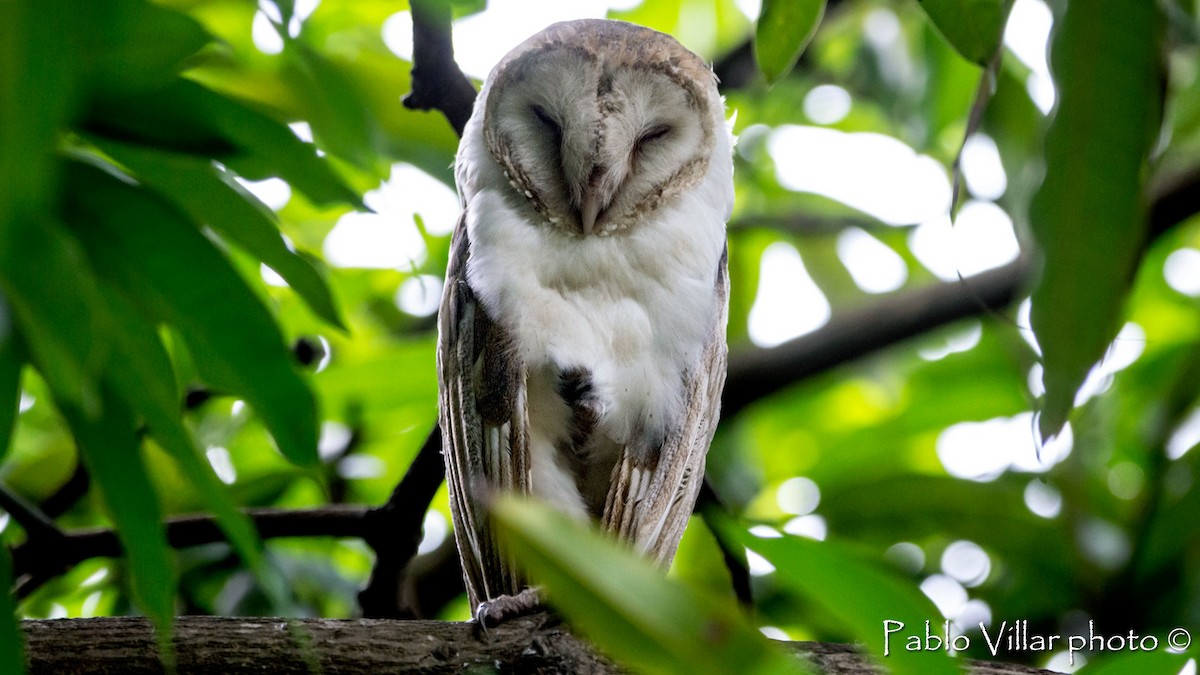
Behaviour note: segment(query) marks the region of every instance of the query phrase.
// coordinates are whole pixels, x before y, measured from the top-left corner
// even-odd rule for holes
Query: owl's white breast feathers
[[[510,330],[531,379],[556,376],[556,368],[583,367],[592,373],[594,387],[604,407],[597,429],[618,445],[630,442],[632,433],[660,433],[681,412],[681,381],[689,368],[695,368],[716,316],[715,276],[725,243],[725,223],[733,202],[729,161],[711,161],[701,185],[647,213],[636,226],[611,236],[574,236],[536,221],[541,217],[513,190],[481,140],[478,114],[466,130],[460,152],[458,180],[472,246],[467,277],[490,316]],[[529,382],[532,434],[553,438],[563,421],[533,414],[538,390],[554,391],[553,383]],[[720,136],[713,157],[730,157],[729,137]]]

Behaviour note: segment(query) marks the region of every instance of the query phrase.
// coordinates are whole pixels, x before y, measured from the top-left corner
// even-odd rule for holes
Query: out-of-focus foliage
[[[757,673],[791,673],[799,671],[740,615],[735,605],[681,587],[632,553],[547,506],[509,498],[497,504],[494,512],[502,540],[542,586],[550,602],[599,646],[621,662],[637,664],[644,672],[719,675],[732,672]]]
[[[918,0],[939,32],[965,59],[985,67],[1000,47],[1007,18],[1012,5],[1012,0]]]
[[[6,593],[0,601],[0,664],[6,672],[19,673],[25,668],[25,662],[23,656],[24,650],[21,642],[16,607],[11,595]],[[12,562],[7,550],[0,551],[0,583],[12,585]]]
[[[816,31],[824,14],[826,4],[825,0],[764,0],[757,20],[754,44],[754,54],[760,70],[768,82],[772,83],[791,70]]]
[[[915,588],[883,570],[877,569],[877,561],[865,562],[846,549],[834,543],[824,543],[797,536],[784,537],[768,527],[756,535],[735,530],[725,534],[762,557],[774,567],[780,586],[811,602],[826,616],[838,622],[852,633],[855,642],[863,645],[897,675],[950,674],[961,672],[946,650],[903,650],[899,640],[892,644],[892,633],[914,632],[913,627],[922,626],[935,611],[930,601]]]
[[[1041,270],[1029,324],[1028,304],[944,327],[793,386],[724,419],[709,459],[709,480],[739,517],[828,542],[750,556],[756,621],[770,636],[847,641],[884,633],[865,617],[884,610],[867,580],[889,574],[932,598],[937,615],[970,638],[969,656],[1065,666],[1063,651],[988,650],[980,629],[1020,620],[1039,634],[1149,634],[1194,626],[1200,601],[1197,463],[1200,424],[1200,195],[1159,200],[1200,168],[1200,23],[1192,0],[1042,1],[841,0],[761,3],[764,16],[788,7],[826,7],[811,24],[754,24],[760,8],[728,0],[649,0],[611,15],[666,31],[717,64],[728,106],[735,110],[737,206],[730,228],[731,350],[782,340],[878,302],[904,303],[913,289],[952,282],[1007,262],[1017,243]],[[175,612],[352,616],[373,559],[363,542],[311,537],[258,542],[237,507],[383,503],[437,420],[431,309],[446,263],[453,209],[451,166],[457,140],[442,116],[402,107],[410,82],[407,3],[398,0],[244,1],[236,0],[8,0],[0,9],[0,482],[35,505],[53,504],[85,465],[93,487],[55,519],[60,527],[116,526],[131,555],[84,561],[18,602],[21,617],[148,613],[164,628]],[[708,597],[733,595],[716,538],[698,520],[689,528],[671,574]],[[194,511],[214,512],[233,544],[168,551],[157,519]],[[476,1],[453,4],[459,27],[534,12]],[[793,574],[828,558],[845,582],[806,588]],[[966,199],[953,228],[948,221],[950,175],[961,154]],[[1028,44],[1051,22],[1052,88]],[[427,518],[427,561],[449,521],[441,496]],[[0,670],[17,658],[10,627],[0,624]],[[490,31],[507,48],[541,27]],[[13,546],[27,537],[20,524],[5,518],[2,540]],[[929,187],[935,213],[901,207]],[[442,618],[466,618],[465,600],[434,608]],[[289,348],[300,340],[313,353],[310,364],[297,364]],[[839,564],[846,546],[875,561]],[[1041,427],[1059,436],[1040,447],[1037,412]],[[769,88],[757,65],[779,78]]]
[[[1033,202],[1031,219],[1044,261],[1043,278],[1032,300],[1032,325],[1039,338],[1046,367],[1046,403],[1039,425],[1044,436],[1056,435],[1068,418],[1077,390],[1118,331],[1126,291],[1140,258],[1147,227],[1146,187],[1150,157],[1162,125],[1164,76],[1161,43],[1163,17],[1154,4],[1133,0],[1105,5],[1102,11],[1071,2],[1060,19],[1051,64],[1058,81],[1058,109],[1046,137],[1046,176]],[[1095,53],[1095,44],[1111,46]]]

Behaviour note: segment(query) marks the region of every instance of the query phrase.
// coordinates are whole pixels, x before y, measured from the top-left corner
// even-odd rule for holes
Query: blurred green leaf
[[[898,675],[931,675],[960,673],[959,666],[946,649],[907,651],[904,638],[911,635],[924,635],[927,621],[934,621],[931,631],[935,636],[940,632],[936,623],[940,613],[928,598],[921,594],[911,582],[900,579],[887,570],[835,542],[826,542],[791,536],[759,537],[733,526],[725,526],[723,536],[756,552],[773,565],[778,583],[792,592],[818,604],[826,614],[840,620],[858,641],[866,646],[877,660]],[[890,627],[897,629],[888,639],[885,630]],[[901,623],[901,627],[884,623],[889,621]]]
[[[999,49],[1012,0],[917,0],[939,32],[965,59],[985,67]]]
[[[1061,525],[1036,516],[1025,507],[1023,495],[1027,479],[1020,476],[1005,476],[987,483],[980,483],[944,476],[910,475],[891,475],[824,489],[820,509],[834,529],[847,531],[857,538],[882,541],[892,541],[916,536],[923,531],[940,531],[958,537],[980,540],[990,531],[1002,535],[999,539],[1019,551],[1046,545],[1048,554],[1065,555]]]
[[[99,147],[134,172],[139,180],[156,188],[174,201],[193,218],[225,236],[279,274],[321,318],[341,328],[345,326],[328,287],[312,261],[289,249],[279,232],[274,214],[243,187],[215,168],[209,160],[96,138]]]
[[[71,197],[68,208],[69,221],[99,270],[152,316],[176,326],[183,335],[200,372],[216,390],[244,397],[262,418],[284,455],[301,466],[316,465],[316,411],[312,394],[296,372],[275,321],[212,243],[170,205],[96,168],[74,163],[67,174]]]
[[[198,51],[209,41],[210,37],[197,21],[186,14],[143,0],[107,0],[103,2],[75,3],[73,20],[85,29],[79,31],[82,38],[81,53],[87,55],[85,65],[88,75],[88,83],[93,89],[114,88],[123,91],[156,88],[167,84],[178,75],[181,61]]]
[[[1077,390],[1091,368],[1102,356],[1119,328],[1123,303],[1136,270],[1146,237],[1146,198],[1143,192],[1148,158],[1162,121],[1164,88],[1160,49],[1163,21],[1155,2],[1125,0],[1096,4],[1069,3],[1052,39],[1051,64],[1058,90],[1057,110],[1045,141],[1046,177],[1031,206],[1032,227],[1044,260],[1041,280],[1033,293],[1031,323],[1043,352],[1045,397],[1039,424],[1043,438],[1057,434],[1068,418]]]
[[[641,672],[699,674],[803,672],[799,660],[789,660],[741,618],[733,606],[689,590],[666,578],[663,572],[625,548],[546,506],[504,497],[496,503],[493,514],[501,536],[517,560],[539,584],[544,584],[550,602],[606,652]]]
[[[770,84],[787,74],[797,62],[809,42],[815,34],[823,18],[826,0],[763,0],[758,20],[754,41],[754,54],[760,70]]]
[[[22,632],[16,616],[17,610],[12,594],[6,591],[13,586],[12,561],[7,547],[0,546],[0,587],[6,590],[0,596],[0,672],[13,675],[22,675],[26,672]]]
[[[378,158],[377,148],[381,140],[379,128],[355,86],[355,81],[336,64],[302,42],[291,40],[286,43],[285,54],[287,58],[284,75],[299,91],[305,110],[305,118],[311,122],[314,134],[323,146],[339,156],[367,169],[372,168]]]
[[[174,594],[176,583],[173,560],[167,542],[155,489],[147,475],[141,454],[133,412],[117,393],[105,386],[103,414],[93,420],[73,406],[62,406],[61,411],[71,428],[85,462],[105,505],[133,572],[132,589],[140,607],[154,622],[162,656],[170,662],[170,634],[174,611]]]
[[[12,322],[12,317],[4,296],[0,294],[0,461],[7,454],[20,404],[21,392],[21,374],[22,360],[19,339]]]
[[[89,266],[74,245],[45,214],[58,186],[54,153],[59,129],[68,123],[76,100],[76,58],[72,2],[53,0],[46,2],[0,2],[0,290],[7,298],[10,317],[28,341],[31,359],[64,399],[84,405],[92,413],[96,408],[96,370],[103,359],[104,342],[92,311],[95,299]]]
[[[285,125],[239,102],[216,93],[194,82],[180,79],[165,87],[151,91],[94,98],[83,127],[93,133],[129,143],[152,145],[162,149],[199,154],[222,162],[244,177],[255,180],[278,176],[320,205],[346,204],[362,209],[360,197],[330,168],[329,162],[317,155],[315,146],[302,141]]]
[[[11,221],[0,232],[0,290],[6,294],[14,318],[27,342],[32,361],[51,384],[56,396],[67,402],[81,405],[89,415],[98,411],[97,374],[105,357],[106,335],[97,312],[98,300],[92,271],[77,243],[64,233],[58,223],[44,216]]]
[[[53,153],[59,130],[69,119],[75,100],[76,55],[73,42],[61,39],[72,35],[70,15],[76,7],[68,0],[20,0],[0,3],[0,232],[6,237],[12,221],[40,213],[55,191],[55,161]],[[0,249],[8,248],[6,240]]]
[[[195,444],[180,418],[181,407],[169,358],[154,328],[118,290],[102,283],[101,289],[111,315],[122,327],[114,343],[114,367],[108,370],[115,390],[141,414],[153,435],[175,460],[182,471],[198,490],[216,517],[217,523],[248,567],[263,579],[267,578],[259,539],[249,519],[234,506],[225,487],[217,478],[211,465],[201,458]]]

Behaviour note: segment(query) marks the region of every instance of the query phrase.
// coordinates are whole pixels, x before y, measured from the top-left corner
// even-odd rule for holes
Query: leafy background
[[[755,601],[748,623],[775,638],[867,641],[875,649],[882,618],[944,616],[973,638],[971,656],[988,657],[975,623],[1028,620],[1031,634],[1134,631],[1161,637],[1176,626],[1199,627],[1200,79],[1197,78],[1198,2],[652,0],[608,12],[675,35],[715,64],[740,139],[735,159],[738,207],[729,226],[734,364],[749,364],[710,455],[709,481],[742,526],[710,518],[690,526],[672,573],[689,601],[733,613],[734,582],[713,531],[746,560]],[[146,613],[165,631],[176,613],[354,617],[380,544],[335,518],[385,503],[423,446],[437,418],[431,297],[437,297],[454,210],[414,195],[437,195],[446,203],[457,137],[438,113],[408,110],[399,99],[412,88],[405,41],[413,18],[405,1],[114,0],[102,3],[0,1],[0,447],[4,539],[0,583],[16,583],[15,607],[1,616],[68,617]],[[928,222],[875,215],[852,195],[888,192],[870,154],[833,196],[790,188],[786,139],[797,125],[846,135],[838,139],[893,139],[958,187],[950,275],[922,252]],[[469,616],[454,570],[444,494],[425,517],[425,540],[402,585],[406,610],[447,619]],[[615,625],[615,616],[572,616],[580,575],[551,583],[556,571],[573,568],[531,539],[553,516],[515,506],[504,522],[552,589],[562,583],[563,610],[582,624]],[[1050,16],[1053,112],[1045,80],[1001,40],[1009,11]],[[964,139],[992,139],[1007,182],[999,193],[956,178]],[[930,289],[948,289],[965,306],[950,325],[931,318],[898,330],[893,312],[917,305]],[[1005,248],[967,224],[981,204],[1002,211],[1001,242],[1020,241],[1021,258],[975,261],[966,252]],[[225,535],[176,550],[162,519],[203,511]],[[299,512],[296,528],[263,541],[256,536],[247,509]],[[114,528],[127,555],[63,538],[86,527]],[[885,295],[859,274],[865,265],[900,262],[903,273]],[[486,24],[504,4],[455,2],[454,19]],[[1069,669],[1062,653],[1013,652],[1003,658]],[[875,259],[842,250],[866,236]],[[6,659],[15,659],[11,629],[0,625]],[[1001,300],[988,298],[985,284],[1008,284]],[[369,237],[353,255],[339,240]]]

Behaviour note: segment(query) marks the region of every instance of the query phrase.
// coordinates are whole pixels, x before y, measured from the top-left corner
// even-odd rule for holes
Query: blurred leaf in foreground
[[[1139,263],[1146,238],[1146,199],[1143,191],[1148,170],[1148,157],[1156,140],[1163,115],[1164,80],[1160,48],[1164,23],[1157,3],[1140,0],[1117,0],[1101,3],[1069,3],[1052,39],[1051,66],[1058,92],[1057,111],[1046,137],[1046,177],[1031,206],[1031,224],[1043,257],[1042,277],[1032,297],[1031,323],[1043,353],[1045,397],[1039,425],[1043,438],[1057,434],[1066,422],[1078,389],[1095,363],[1103,357],[1120,324],[1124,300]]]
[[[1005,24],[1013,0],[919,0],[921,6],[943,37],[966,59],[980,65],[986,66],[1000,47]]]
[[[754,54],[760,70],[770,84],[787,74],[797,62],[809,42],[815,34],[824,14],[826,0],[763,0],[754,40]]]
[[[13,675],[22,675],[26,672],[22,641],[22,634],[16,618],[16,608],[14,600],[9,592],[0,593],[0,672]],[[0,547],[0,588],[9,589],[13,586],[11,557],[6,547]]]
[[[496,503],[493,513],[503,541],[533,580],[544,586],[550,603],[604,651],[641,672],[702,674],[803,672],[800,661],[786,657],[742,618],[735,607],[700,594],[667,579],[663,571],[609,539],[549,507],[505,497]]]
[[[727,523],[722,529],[722,536],[757,553],[774,566],[777,582],[788,590],[819,605],[824,613],[839,620],[859,642],[865,645],[879,662],[898,675],[951,675],[960,672],[959,666],[946,649],[908,651],[906,647],[908,636],[925,636],[926,621],[931,621],[930,632],[936,636],[942,633],[937,609],[915,586],[836,543],[784,535],[758,536]]]
[[[317,438],[315,400],[295,369],[276,322],[221,254],[185,217],[165,202],[98,169],[76,163],[68,173],[72,199],[68,219],[99,271],[151,316],[180,328],[202,375],[215,389],[243,396],[269,428],[281,452],[298,466],[315,466]]]

